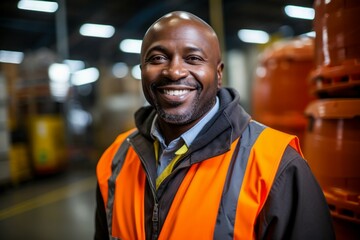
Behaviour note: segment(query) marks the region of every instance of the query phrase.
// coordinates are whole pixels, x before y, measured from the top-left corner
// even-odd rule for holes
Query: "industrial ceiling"
[[[17,8],[18,1],[0,1],[0,50],[20,51],[26,53],[32,52],[45,47],[55,52],[59,51],[59,43],[64,35],[66,39],[67,50],[64,57],[94,63],[101,61],[111,63],[120,61],[135,64],[139,58],[138,54],[122,53],[119,49],[119,44],[123,39],[130,38],[141,39],[150,24],[164,14],[176,10],[182,10],[194,13],[209,23],[213,24],[211,16],[215,16],[222,25],[223,38],[226,49],[243,49],[249,46],[240,41],[237,35],[238,29],[247,28],[263,30],[271,34],[279,34],[286,37],[294,36],[308,32],[312,30],[312,21],[290,18],[284,13],[284,6],[289,4],[307,7],[312,7],[313,0],[222,0],[222,9],[212,7],[212,3],[221,1],[193,0],[168,0],[164,1],[158,0],[103,0],[99,1],[91,0],[60,0],[58,4],[65,4],[64,18],[60,20],[56,13],[46,13],[22,10]],[[81,36],[78,29],[85,23],[109,24],[115,26],[115,33],[112,37],[107,39]],[[59,33],[59,28],[63,29],[63,34]],[[209,14],[213,10],[214,15]]]

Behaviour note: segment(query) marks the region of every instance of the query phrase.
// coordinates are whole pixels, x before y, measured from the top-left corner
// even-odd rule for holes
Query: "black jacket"
[[[269,196],[258,218],[255,231],[258,239],[335,239],[330,214],[323,193],[305,161],[292,147],[288,146],[284,154]],[[210,122],[203,128],[190,147],[186,157],[175,167],[173,173],[163,181],[156,193],[160,208],[160,224],[159,229],[161,229],[172,201],[180,184],[191,164],[207,159],[227,151],[231,143],[240,136],[248,124],[251,118],[240,105],[239,96],[234,89],[224,88],[219,91],[220,109]],[[153,140],[150,135],[151,124],[156,113],[152,107],[148,106],[140,109],[135,115],[135,121],[138,132],[131,140],[132,145],[144,161],[143,166],[147,169],[148,179],[145,196],[145,222],[147,239],[151,239],[152,233],[152,223],[151,219],[154,203],[151,186],[155,184],[156,174],[156,168],[154,157]],[[95,239],[108,239],[108,235],[104,205],[101,195],[97,190],[96,230]]]

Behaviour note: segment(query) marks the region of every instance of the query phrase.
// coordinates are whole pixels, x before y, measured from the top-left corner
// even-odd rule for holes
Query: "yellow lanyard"
[[[174,165],[176,164],[183,154],[184,155],[188,150],[188,148],[185,143],[183,146],[178,149],[175,153],[175,156],[162,172],[160,174],[157,178],[156,181],[156,189],[158,189],[158,188],[165,178],[170,175],[170,174],[173,170]],[[159,161],[159,142],[156,140],[154,143],[155,154],[156,164],[158,167]]]

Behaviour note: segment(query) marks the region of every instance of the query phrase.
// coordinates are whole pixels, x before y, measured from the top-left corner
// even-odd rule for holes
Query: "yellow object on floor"
[[[32,155],[34,164],[34,168],[37,173],[46,173],[57,172],[63,169],[67,164],[67,158],[65,142],[65,126],[64,121],[61,116],[53,115],[40,115],[42,116],[37,116],[31,119],[31,123],[30,128],[31,132],[30,135],[32,147]]]

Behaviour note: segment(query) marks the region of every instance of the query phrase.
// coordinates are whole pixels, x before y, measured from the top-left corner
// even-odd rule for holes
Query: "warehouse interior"
[[[204,0],[194,1],[184,0],[154,1],[74,0],[42,1],[0,1],[0,238],[5,240],[30,239],[92,239],[94,232],[95,193],[96,182],[95,169],[102,152],[111,144],[118,134],[133,127],[133,116],[136,110],[147,103],[142,93],[141,85],[138,47],[148,27],[158,18],[169,12],[178,10],[191,12],[204,20],[212,26],[218,35],[223,53],[225,77],[223,85],[235,88],[240,93],[241,103],[254,119],[272,127],[298,136],[305,156],[325,193],[333,218],[338,239],[360,239],[360,233],[360,101],[360,15],[360,0]],[[51,10],[29,10],[40,2],[50,3]],[[101,30],[86,31],[88,27],[106,27]],[[257,35],[252,39],[250,30],[256,30]],[[125,45],[130,42],[135,49]]]

